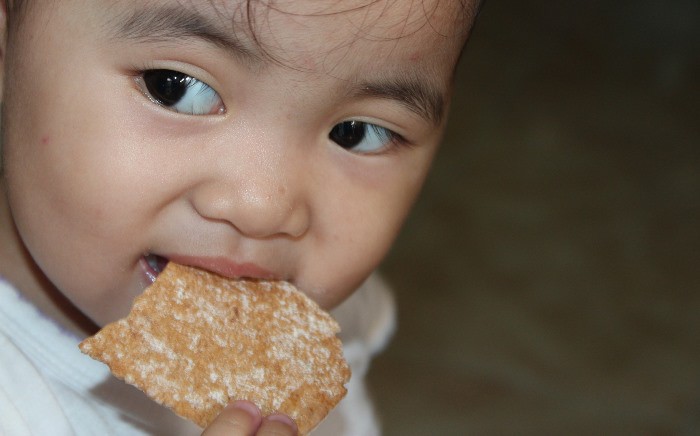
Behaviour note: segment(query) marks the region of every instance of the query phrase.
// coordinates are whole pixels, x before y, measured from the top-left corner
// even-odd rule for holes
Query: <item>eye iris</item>
[[[143,78],[146,87],[151,94],[157,101],[165,106],[172,106],[180,101],[187,91],[188,86],[192,78],[182,73],[170,70],[151,70],[144,73]]]
[[[332,140],[342,147],[347,149],[352,148],[360,144],[365,137],[366,133],[365,127],[365,123],[358,121],[345,121],[334,126],[329,135],[330,139]]]

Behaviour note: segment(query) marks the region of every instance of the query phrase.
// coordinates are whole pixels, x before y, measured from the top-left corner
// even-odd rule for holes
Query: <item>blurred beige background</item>
[[[460,69],[450,129],[433,173],[415,211],[383,269],[396,290],[400,311],[399,330],[390,348],[373,365],[369,377],[387,435],[700,434],[700,42],[700,2],[693,0],[652,1],[544,1],[488,0]]]

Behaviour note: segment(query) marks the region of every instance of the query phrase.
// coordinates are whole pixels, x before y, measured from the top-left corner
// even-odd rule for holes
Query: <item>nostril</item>
[[[301,238],[309,229],[311,218],[309,209],[304,205],[299,205],[295,206],[289,206],[287,218],[282,228],[283,232],[289,235],[293,238]]]

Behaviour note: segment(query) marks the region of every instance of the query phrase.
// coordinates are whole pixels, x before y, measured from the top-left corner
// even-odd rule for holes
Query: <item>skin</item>
[[[150,283],[142,262],[144,253],[187,259],[217,259],[230,267],[225,274],[288,279],[327,310],[339,305],[379,264],[395,238],[426,177],[443,132],[454,68],[466,37],[467,22],[456,19],[463,7],[452,2],[391,2],[344,1],[325,3],[322,11],[315,2],[279,1],[276,9],[252,7],[253,26],[245,21],[239,2],[64,0],[40,8],[30,5],[3,42],[3,174],[0,192],[0,272],[40,309],[80,337],[127,314],[132,301]],[[220,41],[185,35],[155,39],[126,33],[124,22],[144,7],[169,6],[200,14],[213,26],[238,37],[238,53]],[[206,115],[181,114],[156,103],[144,85],[140,72],[150,69],[175,69],[208,84],[221,99]],[[278,417],[264,419],[250,407],[228,407],[204,434],[294,434],[294,428]],[[361,120],[393,131],[406,140],[365,151],[344,149],[328,138],[333,127],[347,120]],[[373,85],[411,82],[442,105],[414,104]]]
[[[244,401],[237,401],[226,407],[222,412],[210,425],[202,434],[202,436],[226,436],[237,435],[246,436],[250,435],[267,436],[292,436],[297,434],[297,430],[296,426],[292,420],[284,415],[276,414],[263,418],[260,412],[254,404]]]

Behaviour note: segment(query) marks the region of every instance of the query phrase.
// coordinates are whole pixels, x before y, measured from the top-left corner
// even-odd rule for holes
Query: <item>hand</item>
[[[207,428],[203,431],[202,436],[296,436],[298,433],[297,428],[293,421],[287,416],[280,414],[273,414],[267,417],[263,418],[261,412],[253,403],[246,401],[235,401],[227,406]]]

